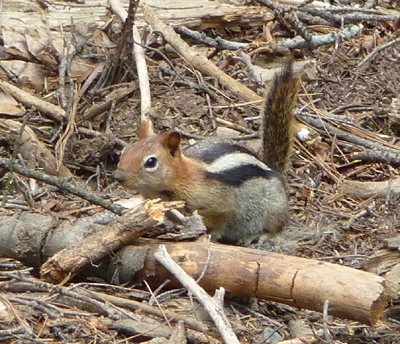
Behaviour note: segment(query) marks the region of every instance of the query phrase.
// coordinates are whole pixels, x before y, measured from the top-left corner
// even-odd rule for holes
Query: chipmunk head
[[[122,153],[118,168],[113,174],[113,178],[129,189],[133,189],[137,191],[145,197],[154,198],[169,198],[169,194],[173,185],[174,172],[179,166],[182,156],[180,143],[181,141],[181,136],[177,131],[172,131],[162,136],[155,135],[149,123],[145,121],[141,127],[138,141],[132,145],[126,147]]]

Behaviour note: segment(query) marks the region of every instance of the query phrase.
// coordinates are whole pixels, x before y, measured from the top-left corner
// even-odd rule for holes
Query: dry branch
[[[136,63],[139,82],[141,94],[141,123],[145,122],[151,112],[151,95],[150,86],[147,67],[145,57],[145,51],[141,44],[141,38],[137,26],[134,24],[132,28],[134,45],[133,46],[135,61]]]
[[[133,82],[129,84],[124,84],[123,87],[119,87],[114,90],[106,96],[104,100],[96,104],[85,110],[82,116],[83,120],[90,120],[110,109],[113,102],[118,102],[136,90],[137,90],[137,86],[136,82]]]
[[[263,98],[225,73],[211,62],[203,55],[197,52],[189,46],[186,42],[182,40],[172,27],[165,24],[159,19],[155,15],[154,13],[147,4],[142,4],[141,8],[144,14],[145,19],[153,28],[155,30],[162,32],[163,36],[180,55],[191,65],[202,73],[214,77],[220,83],[222,87],[226,88],[235,95],[235,97],[248,101],[262,101]],[[296,132],[300,131],[302,128],[297,121],[294,121],[293,130]]]
[[[175,262],[170,257],[164,245],[161,245],[155,254],[155,258],[173,274],[182,284],[186,288],[192,293],[208,312],[218,329],[225,343],[240,344],[233,330],[231,325],[225,315],[223,309],[223,299],[221,304],[216,299],[211,298],[195,281],[192,277],[188,276],[182,268]],[[224,291],[221,291],[222,287],[219,292],[224,293]]]
[[[136,24],[133,24],[132,28],[133,42],[134,42],[133,49],[133,54],[135,59],[139,81],[139,85],[141,93],[141,124],[147,119],[151,112],[151,97],[150,86],[146,62],[145,57],[145,51],[141,43],[141,38]],[[122,21],[126,21],[128,14],[122,6],[119,0],[110,0],[110,5],[113,11],[117,13]]]
[[[317,46],[331,44],[343,39],[349,40],[354,37],[360,33],[360,28],[354,24],[353,26],[336,31],[330,33],[325,35],[316,35],[312,36],[311,40],[313,45],[317,47]],[[290,49],[301,49],[306,47],[306,43],[305,39],[298,37],[290,40],[286,40],[279,43],[284,47]]]
[[[341,193],[349,197],[360,199],[367,199],[373,197],[380,198],[384,198],[388,197],[388,194],[397,195],[400,193],[400,178],[392,180],[379,182],[368,182],[350,181],[346,181],[342,184],[341,189]]]
[[[255,46],[255,44],[238,42],[228,41],[219,37],[215,39],[210,38],[199,32],[191,30],[185,27],[179,27],[176,31],[189,37],[199,42],[214,47],[221,50],[231,50],[248,49]],[[314,47],[317,47],[321,45],[334,44],[339,38],[349,40],[359,34],[360,30],[359,26],[353,25],[353,26],[324,35],[313,35],[311,38],[311,42]],[[296,38],[270,42],[266,45],[274,51],[282,51],[282,49],[301,49],[306,48],[307,44],[305,39],[300,37],[294,37]]]
[[[125,208],[121,206],[92,193],[85,190],[81,187],[76,186],[70,183],[64,178],[59,178],[52,176],[46,174],[39,171],[32,170],[24,167],[9,159],[4,159],[0,158],[0,166],[10,171],[18,173],[27,177],[35,179],[57,187],[61,190],[65,190],[83,198],[94,204],[98,205],[115,213],[120,215]]]
[[[305,40],[306,44],[306,49],[310,51],[314,50],[315,46],[310,32],[308,28],[303,24],[293,12],[293,10],[290,6],[284,5],[280,3],[269,0],[258,0],[256,1],[267,7],[273,12],[276,17],[280,17],[284,18],[286,22],[288,22],[293,30]]]
[[[104,321],[110,327],[108,328],[122,332],[130,336],[139,335],[151,338],[169,338],[172,333],[171,328],[166,325],[155,324],[151,324],[128,319],[122,319],[124,320],[112,321]],[[189,330],[187,337],[190,343],[209,344],[221,344],[221,342],[205,334]],[[168,344],[170,342],[166,341],[162,343]]]
[[[377,47],[374,51],[370,53],[367,57],[360,62],[358,66],[359,71],[364,71],[369,65],[374,58],[382,51],[396,44],[400,43],[400,38],[397,38],[397,39]]]
[[[182,320],[188,326],[197,331],[204,332],[208,331],[207,327],[199,321],[194,318],[182,315],[169,310],[164,310],[162,311],[157,308],[144,303],[129,299],[117,297],[115,296],[88,290],[79,289],[79,293],[87,296],[99,301],[105,301],[118,307],[122,308],[126,308],[133,311],[139,310],[148,314],[150,314],[161,318],[165,316],[172,321],[176,322]]]
[[[158,200],[149,200],[128,211],[121,217],[119,222],[108,227],[101,231],[89,236],[77,245],[63,250],[57,253],[52,257],[42,266],[41,273],[41,278],[52,283],[58,283],[77,274],[86,266],[98,261],[102,258],[128,244],[150,230],[151,227],[162,222],[165,211],[175,208],[178,206],[183,206],[183,202],[167,202],[163,203]]]
[[[196,41],[213,47],[219,50],[231,50],[248,49],[253,46],[253,47],[257,46],[255,44],[239,42],[229,41],[220,37],[214,38],[207,37],[204,33],[188,29],[187,27],[181,26],[176,29],[177,33],[187,36]]]
[[[341,129],[321,118],[314,118],[310,116],[301,116],[301,119],[308,124],[314,127],[327,132],[333,137],[335,136],[340,139],[378,152],[384,157],[386,156],[395,161],[400,161],[400,150],[396,147],[385,141],[381,139],[379,139],[377,135],[372,135],[364,130],[355,127],[342,125],[347,129],[345,130]]]
[[[400,164],[400,152],[396,153],[393,151],[380,151],[370,150],[366,150],[362,152],[353,153],[352,156],[354,160],[360,160],[364,162],[365,163],[376,163],[381,162],[390,164],[393,166],[399,166]]]
[[[332,26],[340,26],[344,24],[353,23],[358,23],[364,21],[392,21],[397,19],[400,17],[397,15],[392,15],[384,13],[377,14],[363,13],[361,11],[358,13],[349,13],[333,14],[329,8],[320,9],[316,8],[304,7],[300,10],[317,17],[320,17],[330,22]]]
[[[228,89],[237,97],[245,100],[246,101],[253,101],[262,100],[262,98],[248,88],[227,75],[204,56],[191,48],[186,42],[182,40],[172,27],[165,24],[159,19],[155,15],[154,13],[147,4],[142,4],[142,8],[146,22],[154,28],[152,29],[162,32],[164,37],[173,47],[188,63],[201,72],[216,78],[220,84]]]
[[[49,284],[49,283],[32,278],[26,277],[22,274],[13,272],[0,271],[0,275],[8,277],[18,281],[25,282],[31,284],[38,290],[49,292],[53,292],[83,301],[93,305],[99,310],[110,318],[113,319],[118,319],[125,316],[118,309],[110,307],[104,303],[100,302],[80,293],[72,291],[67,288],[62,286]],[[1,284],[0,287],[4,287]]]

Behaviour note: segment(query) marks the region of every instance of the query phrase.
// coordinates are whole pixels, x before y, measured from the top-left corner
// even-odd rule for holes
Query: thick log
[[[329,263],[246,248],[209,243],[204,241],[195,242],[165,243],[172,258],[191,276],[196,279],[205,271],[204,275],[199,284],[208,292],[214,292],[218,287],[223,287],[233,295],[250,297],[279,302],[301,308],[321,311],[325,300],[329,300],[330,304],[329,314],[345,318],[353,319],[368,324],[375,324],[380,317],[387,301],[396,291],[390,282],[373,274]],[[50,275],[58,281],[76,273],[83,265],[89,264],[89,270],[84,271],[86,276],[95,276],[111,281],[123,283],[145,279],[158,286],[167,279],[172,279],[171,287],[180,286],[176,279],[155,261],[154,254],[160,241],[140,239],[129,246],[124,247],[110,258],[109,253],[136,237],[138,233],[127,231],[125,227],[110,225],[102,230],[100,218],[79,219],[76,224],[62,223],[55,228],[57,222],[50,216],[25,213],[17,220],[13,217],[0,219],[0,236],[8,239],[0,247],[0,255],[22,260],[26,266],[38,266],[42,260],[65,248],[78,243],[83,244],[84,249],[74,248],[66,252],[72,256],[71,260],[60,254]],[[122,237],[112,231],[116,228],[120,228]],[[94,231],[101,234],[90,236]],[[105,236],[108,229],[112,235]],[[82,222],[87,222],[85,231]],[[106,255],[99,263],[97,259]],[[43,271],[49,266],[44,264]]]
[[[341,192],[345,195],[355,198],[366,199],[373,197],[383,198],[387,197],[388,193],[393,193],[391,194],[396,195],[400,193],[400,178],[396,178],[388,181],[372,182],[348,181],[344,182],[341,188]]]
[[[230,1],[194,0],[189,3],[185,0],[163,1],[161,8],[158,2],[153,0],[145,0],[166,22],[174,27],[183,25],[194,29],[215,28],[222,27],[259,26],[274,18],[271,12],[266,10],[260,10],[260,6],[251,6],[241,1]],[[53,36],[62,26],[66,32],[71,28],[71,18],[74,18],[74,25],[84,25],[90,29],[103,27],[107,22],[110,16],[107,12],[109,5],[108,0],[85,0],[85,4],[70,2],[67,7],[63,2],[54,2],[46,6],[46,11],[35,3],[22,0],[6,1],[2,7],[2,20],[0,24],[9,27],[47,27],[52,30]],[[145,24],[140,8],[134,22],[140,28]],[[129,0],[120,1],[126,10],[128,8]]]
[[[205,290],[211,292],[222,286],[233,295],[237,296],[254,297],[270,301],[274,301],[300,308],[305,308],[321,312],[325,301],[329,299],[329,314],[340,317],[357,320],[364,323],[373,325],[378,321],[389,297],[389,293],[383,278],[370,273],[334,264],[246,248],[215,244],[198,241],[197,242],[169,243],[165,244],[170,255],[189,275],[196,279],[205,271],[204,276],[199,283]],[[166,279],[171,279],[173,287],[179,285],[176,279],[165,269],[154,261],[153,254],[158,245],[149,245],[146,250],[142,241],[138,246],[129,246],[120,251],[120,257],[126,266],[120,269],[120,277],[123,282],[125,277],[132,276],[129,259],[135,259],[142,252],[146,252],[145,268],[137,272],[136,277],[148,279],[152,276],[155,283],[161,283]]]

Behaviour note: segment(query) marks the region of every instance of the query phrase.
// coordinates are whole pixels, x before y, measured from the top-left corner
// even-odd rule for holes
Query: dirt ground
[[[364,270],[368,269],[368,260],[373,254],[387,246],[386,240],[399,234],[400,222],[399,193],[389,192],[385,198],[356,198],[342,193],[342,184],[346,181],[378,182],[396,179],[399,175],[398,165],[392,163],[356,160],[353,154],[364,150],[361,146],[326,130],[309,125],[315,132],[315,139],[303,142],[297,138],[292,155],[292,166],[286,176],[290,198],[291,217],[289,226],[281,235],[272,239],[274,251],[302,257],[317,259]],[[390,22],[365,25],[363,33],[348,41],[319,47],[307,56],[299,50],[290,53],[296,61],[313,60],[313,65],[306,72],[301,81],[297,118],[301,123],[309,123],[306,118],[322,116],[333,123],[363,130],[357,132],[359,137],[371,133],[399,149],[400,119],[400,107],[396,101],[400,93],[400,41],[376,54],[362,69],[358,65],[376,48],[371,41],[373,35],[380,45],[393,41],[398,33]],[[220,88],[212,77],[199,78],[187,63],[157,43],[152,48],[162,50],[173,63],[175,69],[172,76],[160,71],[163,60],[153,49],[147,53],[153,111],[151,116],[158,132],[163,133],[173,128],[181,129],[186,139],[216,135],[215,118],[220,118],[254,131],[258,131],[259,121],[251,119],[259,114],[259,104],[245,104]],[[88,96],[78,110],[77,123],[93,130],[108,134],[97,137],[74,133],[68,141],[63,162],[75,175],[99,193],[115,199],[130,194],[111,179],[111,174],[116,168],[122,148],[116,139],[132,144],[137,138],[140,125],[140,92],[136,91],[116,104],[112,112],[106,111],[89,122],[82,119],[82,115],[87,107],[99,101],[101,97]],[[243,343],[270,343],[267,337],[277,335],[275,343],[293,335],[291,327],[301,321],[316,331],[324,328],[322,314],[263,301],[228,299],[229,320]],[[381,321],[375,326],[371,327],[352,321],[329,317],[328,327],[335,343],[377,343],[381,344],[400,343],[400,318],[395,299],[388,307]],[[88,342],[81,333],[93,336],[92,328],[96,327],[108,335],[101,342],[144,342],[145,337],[127,340],[128,336],[111,334],[93,319],[74,331],[72,318],[46,329],[46,335],[54,334],[57,343]],[[33,128],[41,141],[53,150],[57,126],[48,126],[40,115],[32,113],[26,123]],[[51,211],[57,216],[63,216],[84,203],[76,198],[70,202],[72,196],[49,193],[42,202],[56,198],[62,201]],[[262,33],[262,27],[236,32],[217,32],[225,39],[247,42],[256,40]],[[235,52],[219,52],[213,61],[234,60],[224,70],[228,74],[246,75],[246,68],[242,62],[235,61]],[[173,297],[163,305],[168,309],[191,307],[188,296]],[[130,59],[124,56],[124,76],[119,83],[134,81],[136,75]],[[283,57],[266,54],[257,57],[265,62],[281,63]],[[189,85],[205,84],[216,95],[211,99],[198,88]],[[241,81],[262,95],[264,87],[252,84],[245,75]],[[26,321],[39,325],[44,323],[43,318],[26,314]],[[2,145],[1,156],[10,154],[9,146]],[[57,328],[69,334],[63,340],[61,333],[57,338]],[[97,169],[101,172],[97,178],[90,179]],[[215,32],[206,30],[211,37]],[[88,215],[74,213],[76,217]],[[327,342],[323,335],[320,342]]]
[[[385,247],[385,239],[395,236],[399,228],[398,194],[389,195],[386,199],[371,199],[361,200],[340,195],[340,183],[335,180],[313,160],[314,150],[305,144],[297,142],[292,158],[293,167],[287,176],[290,194],[291,220],[289,228],[275,240],[274,251],[337,263],[358,269],[364,269],[368,258],[378,250]],[[314,80],[304,81],[299,104],[304,105],[319,99],[307,112],[312,113],[334,114],[338,118],[370,131],[396,139],[398,121],[393,114],[392,103],[400,91],[400,70],[398,58],[400,43],[378,55],[362,73],[357,70],[357,65],[366,54],[360,47],[361,37],[340,45],[337,50],[332,47],[321,47],[311,58],[315,58],[317,75]],[[172,128],[178,128],[189,134],[207,137],[215,134],[207,108],[205,96],[188,87],[172,87],[155,84],[160,80],[152,79],[152,100],[154,104],[153,118],[158,132],[165,132]],[[341,145],[340,141],[320,130],[321,137],[327,151],[321,153],[330,169],[335,170],[342,179],[365,181],[382,181],[398,177],[399,168],[383,163],[355,164],[351,166],[345,158],[358,148],[348,144]],[[374,328],[357,325],[333,318],[330,328],[335,339],[345,343],[400,343],[400,328],[397,317],[387,318]],[[118,105],[111,123],[112,132],[118,137],[129,142],[137,140],[139,110],[138,95]],[[321,319],[320,315],[270,304],[260,301],[259,312],[287,324],[289,319],[306,319],[318,329]],[[258,111],[255,107],[227,108],[228,103],[219,97],[212,105],[216,116],[247,126],[242,118],[256,116]],[[98,143],[89,141],[83,145],[90,157],[99,156],[111,172],[118,160],[115,149],[106,157],[101,155],[103,148],[96,150]],[[260,338],[257,334],[247,328],[243,330],[246,338]],[[196,81],[187,71],[179,69],[189,80]],[[88,156],[83,151],[77,151],[74,156]],[[249,122],[250,129],[257,129],[258,124]],[[264,327],[260,324],[251,323],[255,329]],[[311,155],[304,154],[304,150],[311,151]],[[84,160],[85,165],[92,160]]]

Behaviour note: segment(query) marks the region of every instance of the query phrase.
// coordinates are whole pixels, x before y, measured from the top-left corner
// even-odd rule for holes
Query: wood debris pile
[[[388,307],[378,322],[388,297],[396,299],[399,276],[397,233],[398,229],[399,169],[400,93],[399,40],[400,16],[396,3],[363,1],[355,5],[344,1],[333,4],[317,1],[291,1],[285,5],[268,0],[258,0],[253,3],[206,1],[166,5],[164,11],[150,1],[140,5],[134,1],[125,3],[88,0],[84,2],[37,1],[23,6],[17,1],[4,4],[0,28],[0,186],[3,196],[0,212],[0,260],[1,317],[0,342],[187,343],[235,343],[224,330],[231,326],[242,343],[317,343],[322,339],[328,343],[392,343],[399,339],[400,327],[394,307]],[[146,240],[127,246],[143,234],[170,240],[197,238],[200,233],[167,223],[163,218],[164,211],[183,207],[178,201],[173,204],[140,204],[135,211],[123,214],[123,207],[112,201],[129,195],[110,179],[122,148],[136,139],[141,116],[147,111],[161,133],[175,127],[189,141],[213,135],[228,136],[257,148],[260,105],[265,88],[288,55],[295,59],[294,70],[302,80],[295,126],[297,137],[288,179],[292,217],[290,226],[282,235],[260,247],[291,255],[342,265],[336,270],[325,262],[307,270],[297,258],[264,253],[250,259],[246,248],[232,248],[239,261],[226,265],[223,259],[231,252],[207,242],[191,245],[194,273],[208,293],[216,288],[212,281],[227,280],[225,287],[233,296],[250,296],[281,303],[261,301],[247,306],[231,297],[225,311],[228,320],[217,330],[207,313],[222,309],[223,290],[204,305],[192,300],[185,289],[164,290],[178,285],[175,277],[154,260],[154,251]],[[141,70],[132,39],[139,33],[149,77],[147,84],[137,78]],[[185,246],[174,252],[172,246],[168,250],[176,261],[191,254]],[[330,273],[333,282],[342,282],[343,291],[327,278],[313,295],[306,294]],[[277,277],[275,258],[284,260],[279,276],[291,276],[285,284]],[[261,290],[262,282],[273,280],[277,285]],[[319,293],[324,287],[332,309]],[[144,257],[140,262],[128,260],[131,256]],[[348,290],[351,281],[363,281]],[[147,233],[156,224],[158,233]],[[361,321],[338,319],[328,314]],[[233,283],[236,277],[247,283]],[[346,302],[346,295],[357,305]]]

